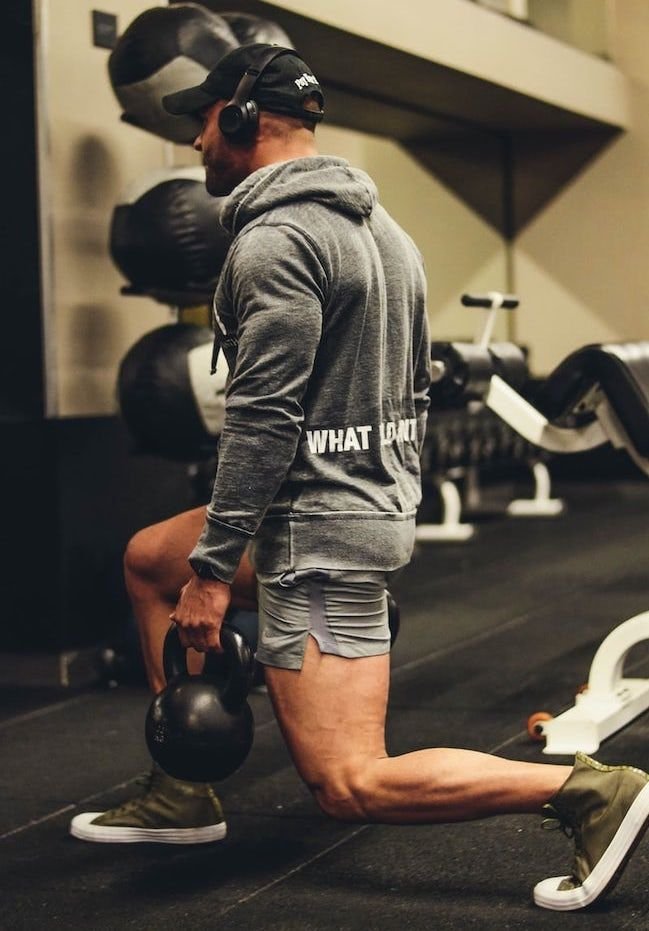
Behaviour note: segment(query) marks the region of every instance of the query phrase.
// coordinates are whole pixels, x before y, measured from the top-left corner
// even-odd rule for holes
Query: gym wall
[[[507,290],[507,246],[500,235],[396,143],[388,139],[324,125],[318,131],[322,151],[343,156],[369,173],[376,182],[383,204],[414,239],[423,255],[428,275],[428,314],[434,338],[447,338],[449,334],[472,338],[482,320],[482,315],[460,305],[459,297],[463,291]],[[507,321],[504,314],[497,324],[497,337],[506,338]]]
[[[346,158],[354,165],[368,172],[377,185],[381,202],[412,237],[421,251],[428,271],[428,312],[432,331],[438,338],[455,337],[472,338],[482,319],[474,310],[463,308],[458,301],[463,290],[482,291],[507,288],[507,245],[501,236],[393,140],[324,123],[316,129],[320,152]],[[173,159],[176,168],[199,164],[198,157],[186,147],[174,147]],[[496,333],[499,338],[506,338],[507,321],[504,316],[498,321]]]
[[[6,353],[0,372],[0,423],[14,423],[24,418],[39,417],[43,407],[41,317],[41,293],[39,276],[37,272],[39,257],[39,222],[37,198],[34,97],[35,93],[32,60],[33,30],[31,6],[22,0],[8,0],[4,10],[4,27],[0,34],[0,77],[3,87],[15,89],[15,93],[8,94],[4,107],[5,143],[0,149],[0,168],[5,179],[10,179],[10,183],[5,183],[0,224],[0,238],[3,260],[3,286],[7,308],[5,334],[9,333],[12,349]]]
[[[106,68],[109,50],[93,47],[91,39],[91,10],[98,5],[85,0],[39,0],[43,11],[42,116],[50,142],[43,164],[43,200],[49,219],[46,230],[50,279],[44,291],[47,410],[53,416],[88,416],[114,413],[116,368],[127,349],[142,334],[170,320],[170,310],[145,298],[120,296],[119,289],[123,283],[108,254],[107,243],[111,211],[131,181],[165,164],[196,165],[200,159],[187,147],[173,146],[119,121],[120,110],[109,85]],[[322,150],[347,157],[375,177],[383,201],[418,243],[430,271],[430,307],[432,325],[437,335],[473,336],[476,316],[461,308],[457,299],[463,288],[506,288],[505,246],[499,235],[399,147],[388,140],[324,125],[318,132]],[[112,0],[100,8],[117,15],[120,32],[140,13],[156,4],[139,0]]]
[[[5,592],[7,622],[0,633],[1,652],[47,652],[54,678],[64,667],[65,650],[98,642],[128,616],[120,570],[125,543],[136,530],[195,503],[185,465],[132,455],[132,442],[115,411],[115,382],[118,360],[140,333],[169,320],[169,309],[146,300],[120,297],[121,280],[108,255],[109,224],[114,204],[134,177],[165,164],[166,146],[157,138],[121,124],[106,71],[109,50],[92,46],[91,4],[82,0],[7,0],[0,64],[6,94],[6,141],[1,157],[6,181],[2,233],[5,279],[5,348],[0,375],[0,505],[4,519],[0,555],[10,585]],[[150,4],[128,0],[110,1],[121,29]]]
[[[551,36],[593,55],[608,57],[609,49],[609,16],[612,5],[608,0],[527,0],[527,11],[530,21],[534,27]]]
[[[523,301],[517,316],[517,338],[532,347],[534,369],[540,373],[549,372],[568,352],[588,342],[612,340],[640,340],[649,338],[649,175],[649,63],[646,52],[646,37],[649,33],[649,4],[644,0],[614,0],[608,4],[608,47],[614,63],[632,82],[632,124],[629,132],[620,136],[559,194],[516,239],[513,250],[514,286]]]
[[[30,314],[16,316],[12,331],[18,357],[23,345],[20,328],[29,325],[28,347],[35,361],[20,366],[21,390],[15,393],[26,403],[24,381],[28,376],[36,394],[31,417],[2,426],[4,444],[13,453],[4,459],[1,479],[6,532],[2,558],[14,585],[6,608],[11,615],[28,612],[32,625],[8,625],[0,638],[0,650],[63,651],[95,643],[123,623],[126,609],[120,571],[123,548],[134,530],[195,503],[184,465],[132,454],[132,444],[116,413],[115,386],[118,365],[129,347],[143,334],[173,319],[169,308],[143,298],[121,296],[122,279],[109,257],[108,238],[112,210],[132,181],[165,165],[196,164],[198,159],[189,147],[175,147],[123,123],[106,74],[109,50],[92,46],[91,3],[83,0],[14,0],[26,59],[33,53],[37,91],[24,82],[31,97],[19,107],[27,137],[17,132],[25,150],[23,191],[31,191],[31,203],[16,204],[15,216],[31,218],[33,246],[22,277],[33,289]],[[431,269],[431,306],[447,319],[435,323],[437,331],[470,336],[476,327],[471,315],[464,324],[453,312],[458,293],[471,281],[480,287],[505,287],[505,248],[499,236],[398,146],[388,140],[330,126],[321,129],[322,150],[347,156],[375,176],[384,201],[418,242]],[[111,0],[102,10],[117,15],[120,33],[142,11],[153,5],[139,0]],[[33,153],[39,152],[38,185],[35,165],[27,172]],[[38,562],[39,586],[33,584],[34,560]],[[16,287],[10,295],[14,303],[21,295]],[[35,104],[38,120],[29,122]],[[42,345],[44,366],[38,357]]]
[[[383,200],[415,238],[424,254],[429,274],[431,323],[438,336],[471,335],[474,327],[471,315],[458,309],[457,296],[463,288],[515,288],[523,300],[516,321],[516,338],[532,347],[534,368],[539,374],[550,369],[558,358],[585,340],[644,336],[645,315],[637,297],[648,290],[641,256],[647,244],[645,170],[649,132],[646,102],[649,69],[638,37],[645,34],[649,12],[643,0],[625,0],[611,6],[609,45],[618,63],[636,82],[635,128],[591,163],[517,238],[511,251],[513,274],[507,274],[507,248],[493,230],[393,142],[324,125],[319,132],[323,150],[346,155],[376,176]],[[46,16],[43,28],[45,107],[50,142],[49,171],[41,183],[52,236],[51,254],[44,256],[45,270],[52,272],[48,287],[44,288],[47,410],[60,417],[114,413],[114,376],[119,359],[140,334],[169,319],[166,309],[145,299],[119,296],[120,279],[105,248],[110,210],[130,180],[143,171],[166,163],[166,143],[119,122],[119,111],[106,78],[107,51],[91,47],[88,0],[38,0]],[[110,11],[118,15],[121,30],[149,3],[132,0],[111,0]],[[574,19],[579,12],[574,2],[560,5]],[[178,165],[178,148],[171,158]]]
[[[121,278],[110,259],[107,246],[112,210],[127,186],[144,173],[165,165],[168,148],[161,139],[120,122],[120,109],[109,84],[107,68],[109,49],[93,46],[91,10],[98,5],[87,0],[38,0],[40,35],[37,54],[39,81],[38,107],[42,141],[40,166],[44,283],[43,300],[46,364],[46,406],[49,416],[73,416],[115,413],[115,371],[120,358],[140,334],[169,320],[169,309],[144,298],[130,298],[120,295]],[[112,0],[101,8],[117,16],[118,30],[123,30],[139,13],[155,4],[141,0]]]

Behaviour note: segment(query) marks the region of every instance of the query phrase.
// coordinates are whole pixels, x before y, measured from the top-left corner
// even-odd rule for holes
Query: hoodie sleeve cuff
[[[207,567],[211,576],[215,579],[231,584],[245,550],[252,537],[249,533],[214,519],[210,518],[206,523],[197,543],[189,557],[189,563],[195,571],[200,569],[199,573],[203,578]]]

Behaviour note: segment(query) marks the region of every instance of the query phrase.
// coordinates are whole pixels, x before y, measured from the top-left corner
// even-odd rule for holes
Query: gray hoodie
[[[234,237],[213,299],[218,342],[226,356],[231,374],[215,484],[204,530],[189,560],[197,571],[231,582],[245,547],[254,540],[254,561],[261,580],[289,579],[314,568],[392,571],[408,562],[414,541],[415,514],[420,498],[419,450],[424,436],[429,381],[429,343],[425,307],[425,280],[421,256],[412,241],[377,202],[376,186],[366,174],[339,158],[309,157],[271,165],[254,172],[225,201],[221,222]]]

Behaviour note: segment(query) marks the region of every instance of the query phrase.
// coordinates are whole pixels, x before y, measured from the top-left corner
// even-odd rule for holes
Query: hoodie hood
[[[267,166],[254,172],[232,191],[224,203],[221,215],[221,223],[231,235],[236,235],[246,224],[272,209],[307,200],[312,203],[320,203],[344,214],[362,219],[370,216],[377,202],[377,189],[371,178],[361,170],[351,167],[345,159],[323,156],[296,159]]]

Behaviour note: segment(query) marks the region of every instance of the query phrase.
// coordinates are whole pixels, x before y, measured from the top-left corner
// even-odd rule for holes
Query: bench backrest
[[[534,401],[535,406],[551,422],[561,421],[568,417],[583,414],[585,409],[580,409],[580,403],[597,385],[605,396],[639,455],[649,459],[649,342],[627,342],[623,343],[595,344],[585,346],[566,357],[549,376]]]

